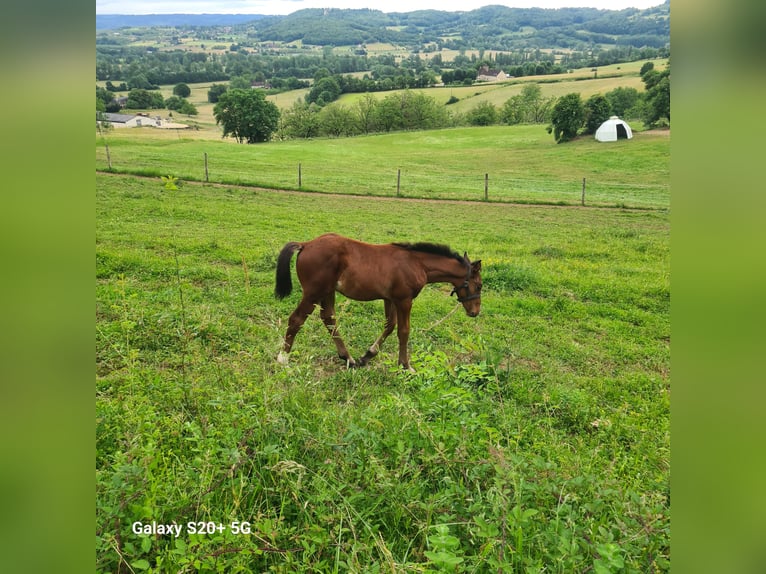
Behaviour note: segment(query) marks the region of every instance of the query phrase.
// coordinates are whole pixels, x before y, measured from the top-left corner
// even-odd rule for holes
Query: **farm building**
[[[188,126],[184,124],[173,123],[168,119],[164,119],[159,116],[150,117],[148,114],[129,114],[105,113],[101,116],[104,121],[109,122],[113,128],[125,128],[142,127],[144,126],[171,129],[186,129]]]
[[[604,142],[611,141],[616,141],[619,139],[630,139],[633,137],[631,127],[617,116],[611,116],[609,119],[602,123],[600,127],[596,130],[595,137],[598,141]]]
[[[493,69],[489,69],[486,65],[481,67],[478,71],[477,77],[477,81],[483,81],[487,82],[492,81],[499,81],[504,80],[510,78],[507,74],[501,70]]]

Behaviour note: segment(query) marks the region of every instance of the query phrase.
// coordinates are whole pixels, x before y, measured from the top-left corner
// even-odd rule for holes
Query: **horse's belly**
[[[376,285],[373,281],[355,278],[352,280],[348,277],[342,276],[337,280],[335,288],[338,292],[351,299],[362,301],[367,301],[386,298],[386,294],[380,289],[380,285]]]

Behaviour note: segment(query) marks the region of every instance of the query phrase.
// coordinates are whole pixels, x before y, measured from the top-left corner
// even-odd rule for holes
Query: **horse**
[[[468,316],[475,317],[479,315],[481,303],[481,260],[471,262],[465,252],[463,257],[446,245],[422,242],[412,243],[369,244],[332,233],[328,233],[306,242],[287,242],[277,258],[275,295],[277,299],[283,299],[293,292],[290,265],[293,254],[297,252],[296,270],[302,289],[302,299],[290,316],[283,346],[277,358],[279,363],[286,364],[296,335],[316,306],[320,306],[320,315],[336,346],[339,358],[349,367],[366,366],[378,353],[383,343],[396,326],[399,340],[398,364],[406,370],[412,371],[408,353],[408,344],[412,303],[426,284],[441,282],[453,284],[451,295],[457,295],[457,301],[462,304]],[[383,332],[360,359],[354,360],[349,353],[339,333],[335,317],[335,291],[351,299],[361,301],[384,300],[385,320]]]

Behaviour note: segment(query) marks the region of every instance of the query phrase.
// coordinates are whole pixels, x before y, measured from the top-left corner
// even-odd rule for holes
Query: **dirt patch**
[[[657,135],[660,136],[670,137],[670,128],[666,129],[653,129],[640,132],[637,132],[637,134]]]

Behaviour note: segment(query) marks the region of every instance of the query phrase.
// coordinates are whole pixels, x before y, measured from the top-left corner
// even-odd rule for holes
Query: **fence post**
[[[112,171],[111,157],[110,156],[109,148],[108,144],[105,143],[105,147],[109,171]]]
[[[205,182],[208,183],[209,181],[208,160],[208,156],[207,152],[204,152],[204,160],[205,178]]]
[[[485,173],[484,184],[484,197],[485,201],[488,201],[488,173]]]
[[[582,193],[581,202],[582,206],[585,206],[585,202],[586,182],[586,178],[583,178],[582,183]]]
[[[400,195],[400,183],[401,169],[399,168],[397,172],[397,197],[401,196]]]
[[[302,185],[302,170],[301,163],[299,163],[298,166],[298,188],[300,189]]]

